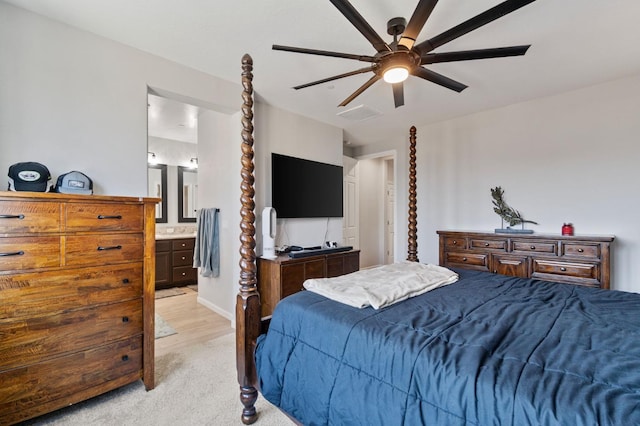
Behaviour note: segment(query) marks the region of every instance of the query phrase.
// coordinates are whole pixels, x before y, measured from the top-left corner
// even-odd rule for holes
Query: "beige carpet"
[[[235,364],[235,335],[233,333],[175,353],[170,353],[156,359],[156,388],[148,393],[140,381],[111,392],[27,422],[28,425],[101,426],[147,425],[170,426],[213,425],[217,426],[242,425],[240,418],[242,407],[240,403]],[[256,405],[260,416],[255,426],[276,426],[293,424],[287,417],[260,396]]]

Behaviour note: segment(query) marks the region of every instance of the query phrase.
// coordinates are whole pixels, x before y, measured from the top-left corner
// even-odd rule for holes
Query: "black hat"
[[[79,194],[90,195],[93,193],[92,189],[93,185],[91,179],[81,172],[77,171],[71,171],[58,177],[56,185],[52,190],[56,192],[70,194]]]
[[[48,168],[42,164],[37,162],[22,162],[11,165],[8,172],[9,180],[8,190],[13,191],[21,191],[44,192],[47,190],[47,183],[51,178]]]

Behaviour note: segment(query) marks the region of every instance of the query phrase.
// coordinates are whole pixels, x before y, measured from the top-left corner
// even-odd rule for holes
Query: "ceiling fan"
[[[425,65],[441,62],[450,62],[524,55],[531,45],[527,45],[437,53],[430,53],[435,49],[530,3],[536,0],[507,0],[430,39],[416,44],[417,38],[439,0],[420,0],[408,23],[404,18],[393,18],[387,22],[387,33],[393,36],[393,42],[388,44],[384,41],[352,5],[348,0],[330,0],[333,5],[357,28],[372,45],[376,51],[374,56],[360,55],[279,45],[273,45],[271,49],[276,50],[350,59],[371,63],[370,66],[294,87],[296,90],[363,73],[373,72],[373,76],[365,83],[343,101],[339,106],[345,106],[379,80],[383,79],[392,85],[395,107],[404,106],[404,92],[403,81],[410,75],[427,80],[457,92],[464,90],[466,85],[423,67]]]

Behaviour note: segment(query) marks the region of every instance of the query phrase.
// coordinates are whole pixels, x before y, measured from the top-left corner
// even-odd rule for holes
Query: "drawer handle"
[[[560,270],[564,272],[567,270],[566,267],[560,267]]]
[[[128,361],[129,359],[128,355],[124,355],[121,357],[122,361]]]
[[[457,241],[455,239],[453,242],[453,245],[457,245]]]
[[[184,272],[180,275],[185,276],[186,276],[186,273]]]
[[[186,243],[182,243],[181,246],[184,247],[186,246]]]
[[[466,262],[468,260],[466,259],[468,258],[464,257],[461,259]]]
[[[580,253],[583,253],[585,251],[581,248],[580,247],[577,251]]]
[[[103,219],[122,219],[122,216],[120,215],[98,215],[97,218],[102,220]]]
[[[183,255],[181,259],[184,260],[187,258],[184,256]]]
[[[8,215],[2,214],[4,215],[0,215],[0,219],[24,219],[25,216],[23,214],[15,215]]]
[[[490,244],[488,242],[484,244],[485,247],[489,247]]]
[[[114,250],[118,250],[122,249],[122,247],[121,245],[117,245],[115,246],[108,246],[106,247],[100,246],[96,249],[99,251]]]
[[[129,318],[127,316],[123,316],[122,318],[122,322],[124,323],[128,323],[129,322]]]
[[[0,253],[0,257],[16,256],[23,255],[24,253],[24,251],[18,251],[16,252],[12,252]]]
[[[129,284],[130,282],[131,281],[127,278],[124,278],[122,281],[123,284]]]
[[[530,249],[532,250],[535,250],[536,248],[536,247],[532,245],[531,247],[530,245]]]

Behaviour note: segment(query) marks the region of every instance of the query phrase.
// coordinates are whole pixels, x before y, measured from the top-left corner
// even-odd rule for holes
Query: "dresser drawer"
[[[193,262],[193,253],[192,249],[187,251],[174,251],[172,256],[173,266],[191,266],[192,268]]]
[[[142,260],[144,251],[142,234],[99,234],[95,235],[76,235],[66,237],[65,256],[66,266],[95,265],[102,265],[112,263],[118,263]]]
[[[21,318],[36,316],[52,315],[93,305],[111,303],[142,297],[143,264],[140,262],[132,264],[116,265],[106,267],[82,268],[70,269],[40,273],[30,273],[7,275],[0,275],[0,321],[11,318]]]
[[[60,237],[56,236],[48,236],[44,237],[14,237],[0,238],[0,271],[7,271],[24,270],[53,267],[59,267],[61,263],[61,245]]]
[[[187,239],[181,239],[171,240],[172,242],[172,248],[174,251],[179,250],[185,250],[194,249],[195,245],[195,238],[189,238]]]
[[[142,335],[84,351],[70,354],[32,365],[13,369],[0,374],[0,419],[6,419],[11,422],[46,412],[39,408],[58,400],[65,400],[65,405],[85,399],[84,393],[90,391],[89,396],[110,390],[135,381],[142,377],[142,358],[143,348]]]
[[[343,256],[344,261],[343,266],[344,267],[343,274],[348,274],[359,270],[359,251],[354,253],[348,253]]]
[[[474,267],[473,269],[489,270],[488,266],[488,258],[489,258],[487,254],[464,253],[454,252],[447,252],[446,255],[446,264],[451,266],[470,267]]]
[[[561,255],[568,256],[584,258],[597,259],[601,258],[601,252],[599,244],[578,243],[562,243],[561,250]]]
[[[445,237],[444,240],[444,244],[447,249],[467,249],[467,245],[466,238],[462,237]]]
[[[560,276],[573,277],[587,279],[597,280],[600,274],[598,264],[563,262],[549,260],[533,259],[533,274],[534,278],[538,274],[548,274]]]
[[[85,309],[54,315],[40,317],[36,316],[23,319],[0,320],[0,327],[4,330],[0,335],[0,348],[12,348],[8,351],[0,351],[0,370],[15,368],[21,365],[35,363],[57,356],[65,352],[83,350],[95,346],[103,345],[115,340],[142,334],[143,330],[142,315],[142,298],[109,305],[96,306]]]
[[[197,280],[197,270],[191,266],[183,266],[179,267],[173,267],[173,283],[175,284],[189,282],[193,282]]]
[[[133,231],[143,231],[143,221],[142,206],[138,205],[114,203],[85,203],[79,204],[69,203],[66,207],[66,231],[70,232],[87,231],[108,231],[112,230]]]
[[[61,225],[61,204],[56,202],[9,201],[0,203],[0,234],[35,233],[59,232]]]
[[[336,256],[327,258],[326,264],[327,270],[327,277],[331,278],[332,277],[336,277],[344,274],[344,256]]]
[[[523,241],[514,240],[512,243],[512,251],[515,253],[519,252],[522,253],[534,253],[553,254],[557,254],[557,243],[553,242],[529,241]]]
[[[470,239],[470,249],[487,249],[499,251],[507,251],[507,240],[500,240]]]
[[[297,292],[303,290],[303,283],[305,280],[305,267],[304,263],[296,263],[298,264],[285,265],[281,267],[281,280],[280,299],[284,298]]]

